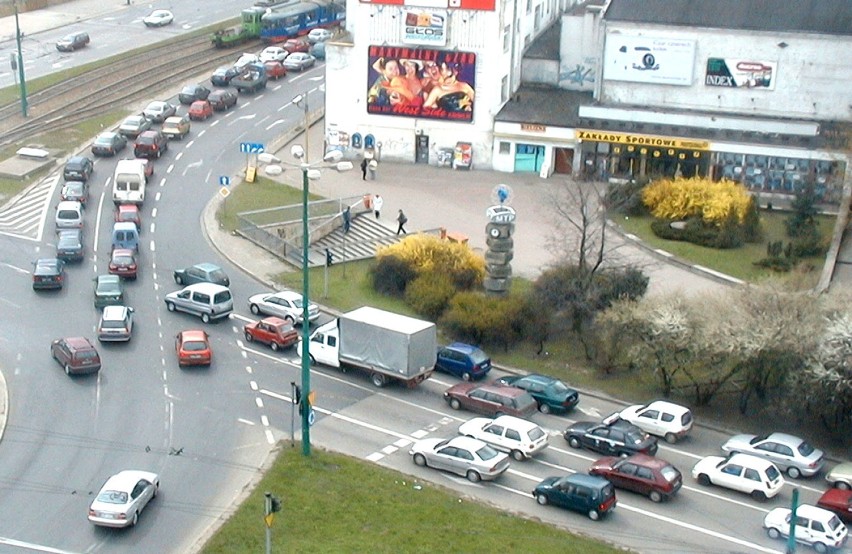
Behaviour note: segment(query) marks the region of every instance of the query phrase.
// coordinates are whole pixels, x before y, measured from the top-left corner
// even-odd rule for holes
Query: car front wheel
[[[65,364],[64,369],[65,373],[70,376],[71,374],[71,368],[69,364]]]
[[[206,313],[203,313],[201,316],[201,321],[206,324],[210,322],[210,315]]]
[[[763,501],[767,500],[767,495],[762,491],[758,490],[754,490],[751,494],[752,498],[758,501]]]
[[[511,453],[512,458],[517,461],[524,461],[526,458],[524,454],[519,450],[513,450]]]
[[[767,531],[768,536],[773,539],[777,539],[781,537],[779,530],[775,528],[769,528]]]
[[[568,444],[573,448],[578,449],[581,447],[581,443],[577,437],[572,436],[568,438]]]
[[[173,312],[175,311],[175,304],[171,302],[167,302],[166,304],[168,311]]]
[[[588,512],[588,516],[591,520],[595,521],[599,520],[600,516],[600,513],[596,510],[593,509]]]
[[[253,338],[251,334],[247,332],[245,334],[245,338],[247,342],[252,342],[253,340]]]
[[[178,275],[175,275],[174,278],[175,282],[179,285],[183,285],[183,280],[182,276]]]
[[[698,475],[697,479],[698,483],[704,486],[708,486],[712,483],[708,475],[703,473]]]
[[[539,411],[544,414],[548,414],[551,412],[551,408],[545,403],[543,403],[539,405]]]
[[[824,544],[820,542],[817,542],[812,545],[814,549],[817,553],[822,554],[828,552],[828,547]]]
[[[450,407],[455,410],[459,410],[461,407],[461,405],[458,399],[454,398],[452,398],[449,403]]]
[[[413,460],[416,465],[425,467],[426,465],[426,460],[425,456],[419,453],[418,453],[414,455]]]
[[[535,497],[538,504],[543,505],[547,505],[548,503],[548,499],[546,495],[542,494],[536,494]]]
[[[270,346],[272,350],[277,352],[279,350],[280,346],[278,343],[273,341],[270,345]]]
[[[677,441],[677,436],[673,433],[666,433],[664,437],[667,443],[671,444],[675,444]]]
[[[657,503],[661,502],[663,498],[660,492],[656,491],[651,491],[649,494],[649,499],[653,502]]]
[[[468,372],[464,372],[462,376],[462,379],[465,381],[471,381],[472,377],[470,373]]]

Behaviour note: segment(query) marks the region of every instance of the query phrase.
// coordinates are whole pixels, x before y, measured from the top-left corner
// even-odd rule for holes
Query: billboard
[[[431,46],[443,46],[446,44],[447,24],[447,12],[428,12],[422,11],[407,10],[403,12],[402,24],[403,22],[403,42],[411,44],[415,44]]]
[[[386,115],[468,122],[472,122],[475,97],[475,76],[476,54],[467,52],[371,45],[368,52],[367,109],[368,114]]]
[[[495,11],[496,0],[359,0],[363,3],[382,5],[389,5],[446,9],[477,10]]]
[[[769,90],[775,90],[775,76],[777,72],[777,62],[760,61],[726,58],[708,58],[705,76],[705,85],[735,88],[753,88]]]
[[[619,34],[608,34],[604,55],[604,66],[603,79],[608,80],[627,81],[631,82],[688,86],[692,84],[695,55],[696,42],[692,40],[638,36],[627,36]]]

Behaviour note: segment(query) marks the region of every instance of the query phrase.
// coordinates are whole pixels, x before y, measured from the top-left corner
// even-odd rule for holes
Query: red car
[[[846,490],[838,488],[831,488],[825,492],[817,502],[817,506],[835,513],[842,520],[847,523],[852,522],[852,490]]]
[[[268,78],[276,80],[287,75],[287,71],[284,65],[279,61],[268,61],[264,63],[264,67]]]
[[[154,172],[154,165],[150,159],[142,158],[135,158],[143,163],[144,169],[144,173],[146,180],[146,184],[148,180],[153,174]]]
[[[291,53],[296,52],[301,52],[308,53],[310,49],[311,45],[306,39],[302,38],[292,38],[284,42],[281,46],[286,50]]]
[[[537,404],[534,398],[524,390],[510,386],[481,385],[470,382],[462,382],[446,390],[443,395],[451,408],[457,410],[462,408],[491,417],[496,417],[500,415],[510,415],[522,418],[528,418],[537,411]]]
[[[196,100],[191,105],[188,111],[188,116],[193,120],[205,120],[213,115],[213,108],[209,101],[205,100]]]
[[[134,251],[129,249],[117,248],[112,251],[111,260],[109,264],[109,273],[115,275],[129,279],[137,279],[137,263]]]
[[[289,322],[283,319],[276,317],[268,317],[256,322],[244,325],[245,338],[247,342],[251,342],[255,341],[267,344],[275,351],[289,347],[295,344],[299,339],[299,334]]]
[[[643,454],[635,454],[626,458],[616,457],[605,457],[594,462],[589,471],[590,475],[604,477],[616,487],[646,495],[654,502],[660,502],[665,499],[670,499],[679,489],[682,485],[682,474],[667,461]]]
[[[138,205],[133,204],[122,204],[118,205],[114,214],[114,222],[133,222],[136,226],[138,231],[141,231],[141,216]]]
[[[202,365],[209,366],[212,362],[212,350],[209,341],[209,336],[204,330],[186,330],[177,334],[176,339],[176,353],[180,367],[195,365]]]

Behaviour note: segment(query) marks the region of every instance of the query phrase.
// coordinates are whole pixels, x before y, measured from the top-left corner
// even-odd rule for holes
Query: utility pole
[[[17,1],[15,1],[14,6],[16,33],[17,55],[17,66],[19,77],[21,100],[22,115],[26,118],[28,105],[27,94],[23,62],[21,43],[22,34],[21,33],[19,23]]]
[[[795,535],[797,515],[798,501],[799,492],[798,488],[793,488],[791,504],[791,513],[789,535],[786,547],[786,554],[794,554],[796,550],[796,542]]]
[[[271,554],[271,526],[274,520],[274,513],[281,511],[281,504],[280,500],[269,492],[265,492],[265,515],[264,519],[266,528],[265,533],[265,550],[266,554]]]

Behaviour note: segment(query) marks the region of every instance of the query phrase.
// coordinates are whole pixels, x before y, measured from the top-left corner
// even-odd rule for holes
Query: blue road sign
[[[219,179],[219,184],[226,187],[230,185],[230,178],[227,176],[220,176]]]
[[[240,144],[240,153],[261,153],[265,151],[264,144],[260,143],[242,142]]]

